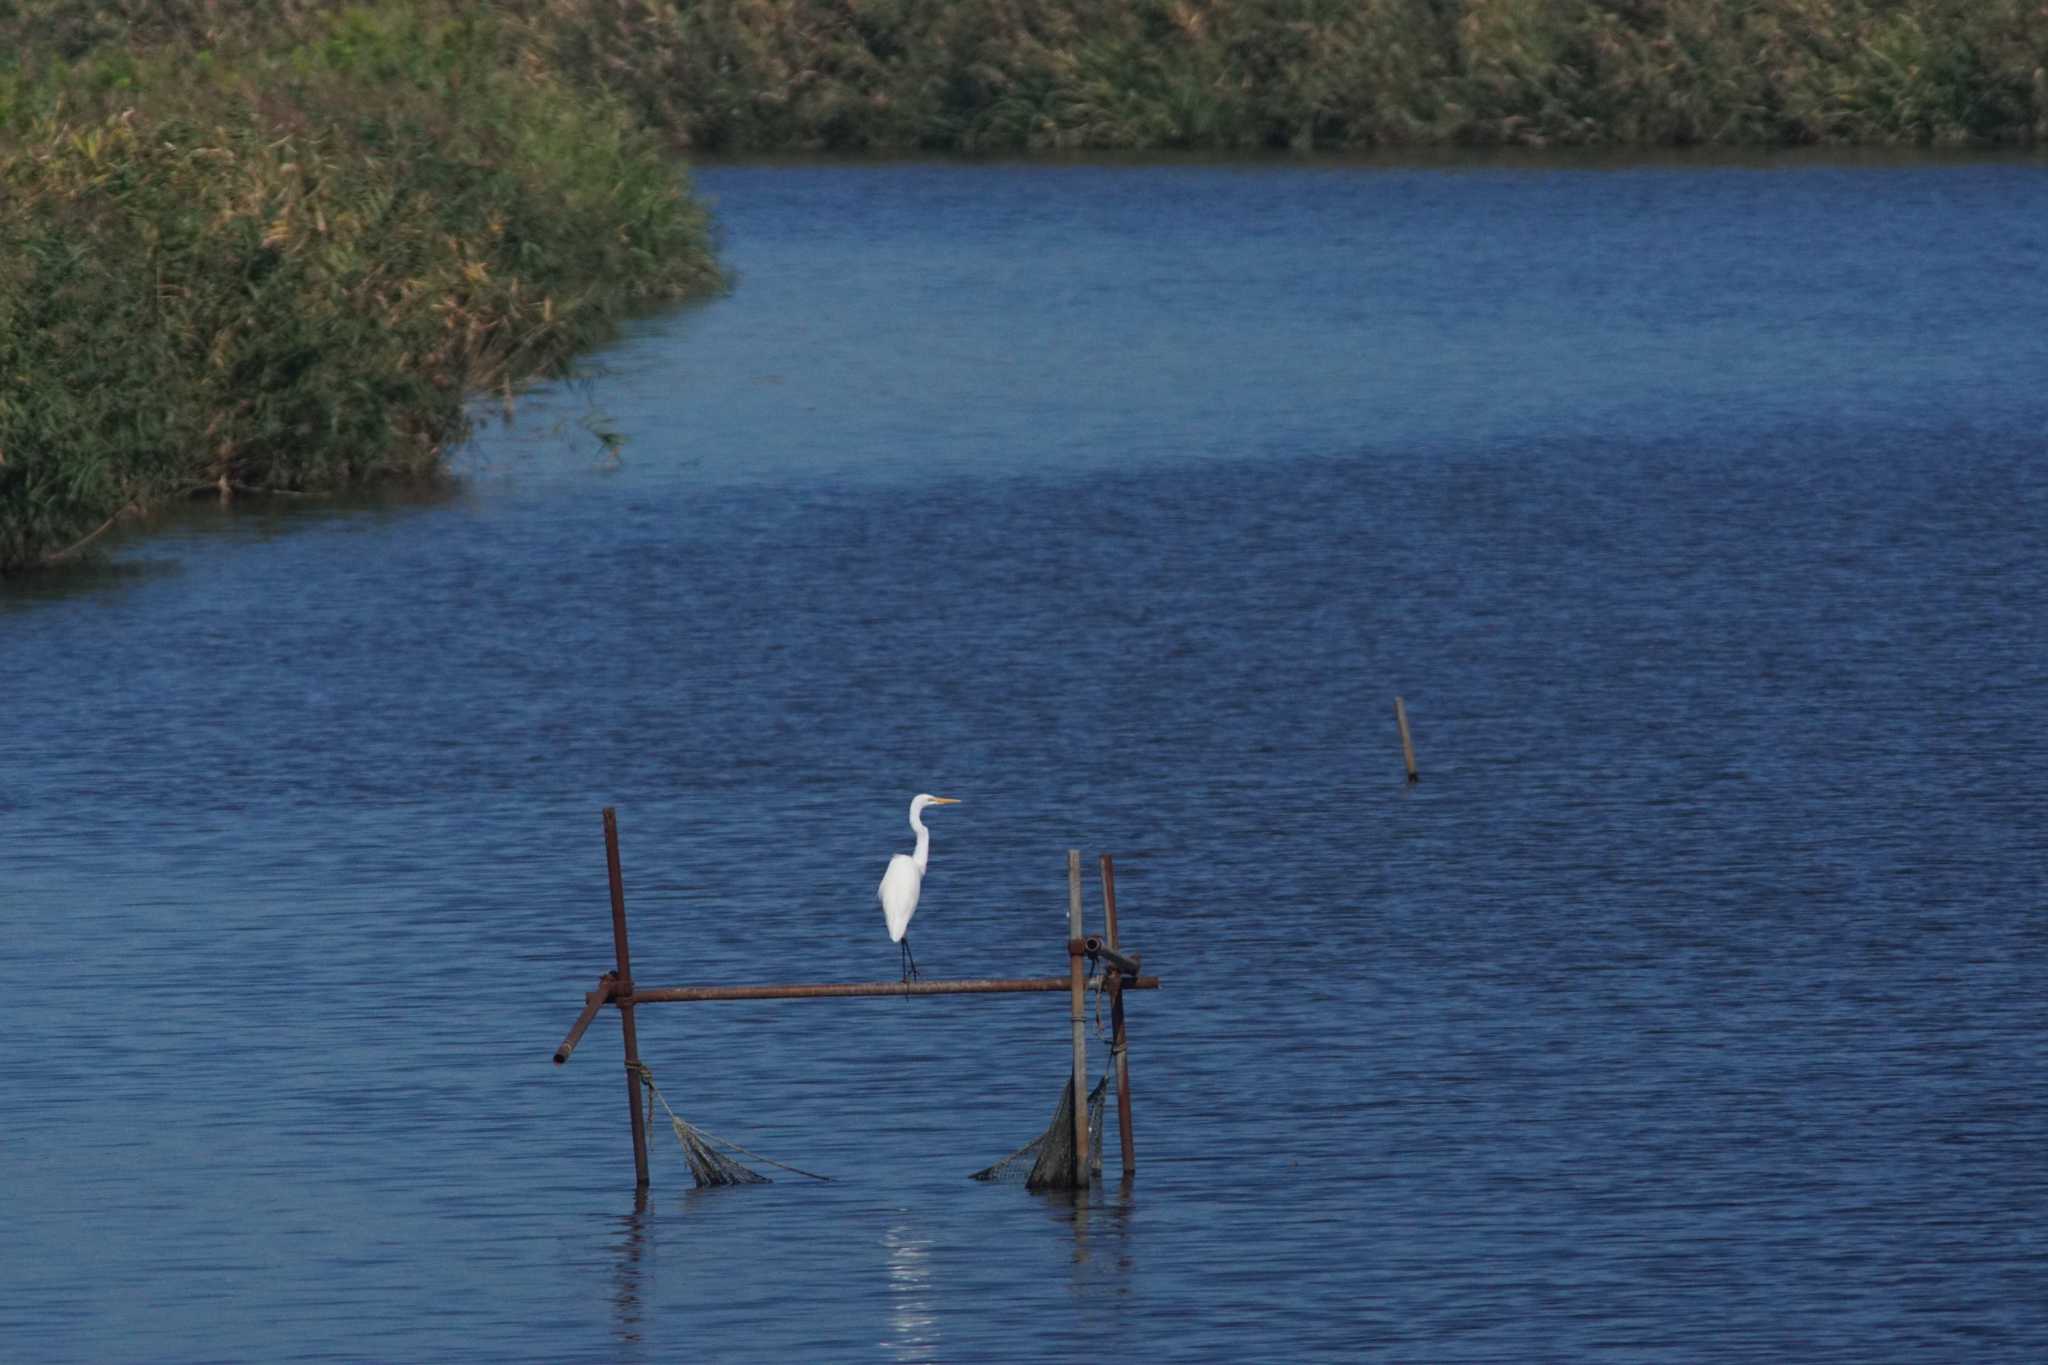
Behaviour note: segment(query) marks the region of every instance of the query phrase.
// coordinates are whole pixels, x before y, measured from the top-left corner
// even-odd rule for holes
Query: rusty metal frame
[[[974,979],[637,988],[632,981],[615,809],[607,806],[603,812],[616,964],[585,996],[582,1010],[552,1058],[556,1065],[565,1064],[596,1015],[609,1004],[620,1013],[637,1188],[644,1191],[649,1185],[647,1132],[648,1120],[641,1098],[643,1069],[638,1052],[634,1008],[650,1004],[757,1000],[1068,992],[1073,1001],[1088,984],[1107,990],[1112,1000],[1113,1037],[1111,1047],[1118,1073],[1118,1099],[1124,1178],[1129,1179],[1134,1171],[1125,1040],[1123,991],[1159,989],[1160,977],[1139,975],[1139,955],[1127,956],[1118,949],[1113,863],[1108,855],[1101,855],[1107,935],[1084,935],[1080,932],[1078,854],[1070,854],[1070,884],[1073,901],[1068,975],[1038,978]],[[1075,1045],[1079,1179],[1089,1179],[1083,1091],[1084,1044],[1078,1031]],[[1083,971],[1083,959],[1100,974]],[[1079,1030],[1079,1004],[1072,1005]]]

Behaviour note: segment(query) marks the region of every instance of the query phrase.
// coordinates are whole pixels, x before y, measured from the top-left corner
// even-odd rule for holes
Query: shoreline
[[[444,479],[446,455],[471,432],[471,404],[559,374],[635,315],[724,289],[711,219],[674,154],[603,95],[580,89],[539,63],[532,33],[511,22],[451,20],[446,9],[390,4],[300,20],[284,40],[218,53],[175,43],[139,55],[119,47],[47,74],[29,109],[17,97],[0,150],[0,574],[25,572],[86,553],[113,526],[191,497],[317,496],[368,485]]]
[[[912,0],[874,9],[828,0],[737,0],[731,4],[513,0],[480,14],[451,0],[291,9],[234,0],[168,19],[149,4],[32,0],[0,22],[0,575],[85,553],[121,519],[197,496],[315,495],[377,483],[444,478],[446,454],[469,433],[468,404],[558,374],[634,315],[725,289],[710,210],[692,189],[687,167],[847,160],[1009,161],[1503,166],[1683,162],[2035,157],[2048,151],[2048,33],[2022,0],[1770,0],[1735,12],[1704,0],[1386,0],[1142,0],[1109,9],[1075,0]]]

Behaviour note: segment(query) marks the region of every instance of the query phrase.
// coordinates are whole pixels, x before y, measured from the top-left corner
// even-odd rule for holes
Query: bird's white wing
[[[918,901],[921,878],[910,855],[899,853],[893,856],[878,888],[878,896],[882,905],[891,940],[900,942],[905,935]]]

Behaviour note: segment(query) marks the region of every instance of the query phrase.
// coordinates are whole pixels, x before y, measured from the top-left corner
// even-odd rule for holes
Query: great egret
[[[908,928],[918,903],[922,879],[929,859],[929,832],[919,816],[929,806],[959,803],[955,799],[920,793],[909,806],[909,823],[916,836],[914,853],[893,856],[877,889],[890,938],[900,944],[905,981],[915,979],[918,975],[908,938]]]

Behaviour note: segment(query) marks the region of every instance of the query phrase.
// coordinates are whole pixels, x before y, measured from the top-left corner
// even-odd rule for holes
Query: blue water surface
[[[641,322],[579,382],[539,390],[478,437],[444,496],[192,511],[124,537],[99,565],[1,588],[0,1031],[10,1050],[0,1157],[0,1356],[34,1361],[1060,1359],[1119,1349],[1162,1360],[2036,1361],[2048,1355],[2046,742],[2048,164],[1980,159],[1870,163],[1789,159],[1754,163],[732,166],[701,169],[737,280],[730,296]],[[1064,973],[1067,855],[1115,854],[1123,935],[1165,984],[1129,1002],[1136,1174],[1073,1197],[967,1180],[1048,1122],[1071,1050],[1064,995],[647,1006],[638,1032],[665,1099],[694,1124],[835,1180],[700,1191],[659,1127],[649,1197],[635,1202],[617,1023],[602,1016],[565,1068],[548,1061],[611,953],[600,809],[617,808],[637,978],[649,985],[894,978],[874,889],[916,791],[947,793],[913,938],[930,977]],[[1411,718],[1422,781],[1403,781],[1394,698]]]

